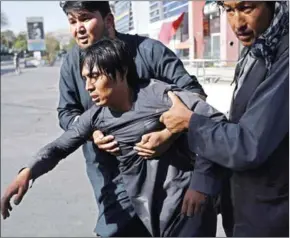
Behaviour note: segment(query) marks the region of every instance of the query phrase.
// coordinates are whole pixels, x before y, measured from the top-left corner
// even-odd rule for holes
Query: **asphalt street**
[[[31,161],[34,153],[41,147],[61,134],[61,130],[58,124],[57,115],[59,66],[23,69],[20,75],[14,75],[12,64],[1,65],[1,194],[21,168]],[[93,231],[97,218],[97,208],[85,169],[85,162],[80,149],[57,166],[53,171],[37,180],[29,191],[20,205],[14,208],[10,218],[4,221],[1,218],[1,237],[94,237]],[[208,101],[218,109],[224,112],[228,111],[232,88],[228,83],[204,84],[208,96]],[[224,236],[220,219],[219,221],[217,236]]]

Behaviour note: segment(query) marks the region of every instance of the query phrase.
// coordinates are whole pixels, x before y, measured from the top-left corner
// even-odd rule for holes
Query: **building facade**
[[[149,1],[111,1],[110,3],[112,11],[114,15],[115,19],[115,24],[116,30],[122,33],[138,34],[143,35],[148,35],[149,15]]]
[[[189,19],[190,31],[190,35],[193,42],[191,46],[190,53],[190,58],[195,59],[202,59],[200,58],[208,59],[218,59],[224,61],[236,61],[238,57],[240,51],[242,47],[238,40],[234,34],[230,26],[227,21],[226,12],[221,9],[214,3],[210,1],[209,2],[201,1],[190,1],[190,10],[193,16]]]
[[[189,1],[181,0],[179,1],[166,0],[162,1],[117,1],[111,2],[115,17],[116,28],[119,32],[126,33],[145,35],[155,39],[164,39],[159,36],[170,32],[170,41],[162,42],[165,44],[181,58],[190,59],[215,59],[223,61],[236,61],[242,47],[232,31],[226,19],[226,13],[219,8],[216,4],[211,1]],[[172,27],[170,30],[170,24]]]
[[[184,58],[189,57],[189,47],[184,47],[184,42],[188,42],[189,36],[188,15],[189,5],[189,1],[182,0],[178,1],[165,0],[163,1],[150,1],[149,18],[150,18],[149,31],[149,36],[154,39],[159,39],[163,25],[172,23],[176,20],[184,13],[183,19],[175,33],[172,37],[171,41],[167,45],[170,49],[174,51],[178,56]],[[168,32],[171,29],[167,29]]]
[[[127,33],[131,30],[133,29],[133,19],[132,6],[132,2],[130,1],[115,1],[113,5],[114,12],[115,18],[115,26],[117,31]]]

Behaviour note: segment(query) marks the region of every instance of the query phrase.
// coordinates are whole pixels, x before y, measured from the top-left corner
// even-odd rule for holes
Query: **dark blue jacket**
[[[241,236],[245,237],[256,236],[284,237],[289,236],[289,33],[282,38],[275,56],[275,60],[270,70],[266,69],[264,58],[257,58],[232,102],[229,122],[217,123],[206,117],[195,114],[191,117],[189,132],[189,147],[196,153],[233,171],[232,186],[235,225],[234,230],[234,236]]]

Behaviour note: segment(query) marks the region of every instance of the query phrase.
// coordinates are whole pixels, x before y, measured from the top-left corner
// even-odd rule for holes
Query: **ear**
[[[104,19],[105,28],[106,28],[109,34],[110,39],[111,38],[115,38],[115,26],[114,17],[112,13],[109,13]]]

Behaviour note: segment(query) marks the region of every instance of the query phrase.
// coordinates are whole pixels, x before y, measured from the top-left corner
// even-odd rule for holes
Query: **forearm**
[[[91,133],[91,129],[89,120],[89,116],[90,112],[88,111],[87,113],[80,117],[78,122],[74,126],[64,133],[58,138],[52,142],[41,148],[35,156],[33,161],[26,167],[31,169],[31,176],[33,180],[55,168],[58,163],[72,153],[82,145],[89,137]]]
[[[239,171],[256,168],[265,162],[270,155],[286,135],[288,130],[286,127],[286,118],[284,123],[281,123],[271,130],[273,132],[264,134],[259,131],[251,130],[244,123],[237,124],[231,123],[215,122],[208,118],[198,115],[193,115],[191,119],[191,125],[189,129],[189,145],[192,151],[193,151],[213,162],[230,169]],[[271,136],[275,138],[275,134],[280,133],[276,140],[268,140]],[[279,128],[283,127],[285,123],[285,129],[283,136],[283,131]],[[256,128],[259,129],[263,127],[257,125]],[[260,120],[260,125],[263,123]]]
[[[223,177],[224,179],[224,169],[218,165],[213,163],[210,161],[203,158],[200,158],[198,155],[196,160],[195,163],[194,170],[192,173],[191,181],[190,184],[190,188],[196,191],[209,195],[213,196],[219,194],[221,190],[222,182]]]
[[[43,175],[54,169],[59,162],[64,158],[65,158],[67,154],[64,150],[60,149],[59,150],[57,146],[54,142],[45,146],[41,149],[39,151],[34,157],[34,160],[29,163],[29,164],[25,167],[30,169],[31,175],[31,179],[34,180]]]
[[[57,166],[56,165],[61,161],[57,159],[48,159],[40,158],[36,157],[34,160],[29,163],[19,171],[19,174],[23,172],[29,173],[30,180],[34,181],[35,180],[39,177],[47,173]],[[37,154],[40,155],[40,152]]]

